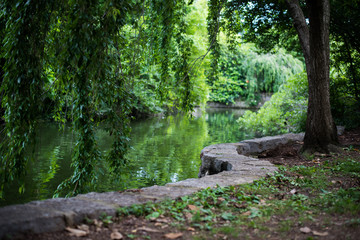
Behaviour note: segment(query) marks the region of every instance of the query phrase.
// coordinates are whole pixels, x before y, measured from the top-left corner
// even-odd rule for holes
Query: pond
[[[180,115],[174,116],[152,118],[132,122],[131,145],[132,147],[127,154],[128,164],[120,170],[118,176],[111,176],[107,171],[105,163],[99,170],[102,172],[95,190],[99,192],[108,191],[119,191],[132,188],[138,188],[155,185],[163,185],[170,182],[174,182],[190,178],[196,178],[201,164],[200,153],[205,146],[218,143],[237,142],[247,138],[246,133],[239,131],[236,120],[243,114],[244,110],[234,109],[207,109],[206,112],[197,111],[191,119]],[[25,192],[21,194],[18,191],[19,187],[15,182],[5,188],[3,198],[0,202],[0,206],[23,203],[35,200],[51,198],[58,185],[71,175],[72,171],[70,167],[72,150],[75,140],[75,136],[69,127],[59,131],[57,123],[48,123],[40,126],[34,154],[34,161],[29,162],[28,173],[26,177]],[[112,140],[103,129],[98,129],[97,134],[99,147],[102,152],[107,152],[111,146]]]

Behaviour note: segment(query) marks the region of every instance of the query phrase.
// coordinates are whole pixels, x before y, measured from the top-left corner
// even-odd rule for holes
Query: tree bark
[[[1,88],[3,81],[4,71],[3,69],[5,64],[5,60],[4,58],[0,58],[0,126],[3,122],[4,124],[4,119],[3,117],[5,113],[5,111],[2,107],[2,102],[3,94],[1,90]],[[0,128],[1,130],[1,125]]]
[[[298,0],[287,0],[287,5],[294,22],[303,51],[306,67],[309,89],[309,94],[307,115],[306,128],[303,147],[302,151],[310,154],[315,152],[330,153],[329,147],[334,144],[338,143],[336,127],[333,120],[331,112],[329,86],[329,68],[330,60],[329,37],[330,9],[329,0],[306,0],[309,11],[309,18],[310,28],[308,27],[303,13]]]

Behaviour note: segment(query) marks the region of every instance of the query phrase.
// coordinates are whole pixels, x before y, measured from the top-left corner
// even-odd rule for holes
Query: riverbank
[[[65,217],[73,227],[55,233],[33,234],[21,236],[25,239],[77,239],[69,236],[69,231],[76,235],[76,229],[91,239],[109,239],[110,235],[124,237],[111,239],[154,239],[178,237],[178,239],[237,239],[241,236],[251,239],[269,239],[290,238],[305,239],[309,237],[316,237],[326,236],[326,239],[342,239],[343,236],[353,240],[358,235],[359,223],[359,214],[357,192],[359,188],[359,156],[360,136],[356,131],[347,133],[340,137],[341,142],[349,145],[342,155],[330,156],[317,156],[311,161],[305,161],[301,159],[297,162],[291,161],[293,168],[281,167],[278,173],[256,182],[248,184],[236,185],[240,182],[232,182],[233,178],[228,178],[217,186],[214,182],[208,185],[214,190],[206,189],[199,192],[194,190],[200,186],[193,184],[195,180],[202,181],[231,173],[226,171],[199,179],[190,180],[181,187],[183,193],[175,193],[172,187],[180,187],[179,183],[164,187],[172,190],[170,198],[177,201],[166,201],[147,198],[152,203],[130,207],[117,208],[115,217],[108,213],[101,217],[102,221],[88,219],[87,225],[80,225],[70,221],[72,216]],[[275,151],[268,149],[257,155],[258,159],[247,162],[248,166],[254,163],[266,162],[260,159],[266,157],[269,162],[278,159],[284,161],[279,164],[286,165],[286,158],[295,156],[293,150],[302,143],[297,140],[279,147],[288,151]],[[160,187],[156,187],[126,192],[126,195],[148,197],[155,194],[161,195]],[[104,193],[102,198],[93,198],[98,204],[107,202],[108,207],[114,207],[110,200],[119,199],[115,204],[119,206],[119,202],[123,203],[125,199],[115,198],[121,193]],[[227,155],[216,154],[223,158],[230,159],[234,156],[227,151]],[[340,204],[339,209],[343,209],[342,214],[335,211],[336,204]],[[106,210],[93,205],[94,211]],[[244,164],[249,158],[244,156],[242,160]],[[69,208],[68,211],[78,211],[81,209],[73,209]],[[245,146],[239,143],[235,149],[239,150],[239,146]],[[217,151],[222,148],[218,147],[211,147]],[[275,153],[281,153],[276,156],[270,156]],[[336,195],[345,192],[344,196]],[[272,166],[267,161],[266,166]],[[315,206],[313,201],[319,201]],[[207,153],[211,152],[208,146]],[[344,202],[340,200],[345,196]],[[188,191],[193,190],[193,195]],[[333,202],[333,198],[339,203]],[[326,202],[322,201],[325,196]],[[79,196],[78,201],[83,197]]]
[[[210,146],[204,149],[202,153],[202,157],[203,163],[210,159],[217,161],[228,161],[232,166],[231,171],[225,171],[218,174],[204,176],[200,179],[194,178],[173,183],[169,183],[164,186],[157,186],[121,192],[93,193],[78,195],[77,197],[66,199],[61,198],[42,201],[36,201],[21,205],[11,205],[0,209],[0,215],[5,216],[11,216],[8,218],[2,218],[0,224],[0,237],[4,236],[11,233],[22,232],[30,232],[37,233],[59,231],[63,230],[68,226],[76,225],[82,222],[84,218],[96,219],[103,214],[110,216],[116,216],[118,207],[126,207],[136,204],[142,204],[148,202],[157,202],[167,199],[176,199],[181,197],[190,195],[206,188],[213,188],[217,186],[225,187],[233,185],[252,182],[270,173],[274,172],[277,168],[268,162],[238,154],[239,149],[248,146],[247,150],[259,151],[255,146],[262,145],[270,147],[266,142],[273,141],[272,139],[285,143],[289,141],[293,138],[299,138],[299,135],[288,135],[285,137],[282,136],[244,141],[239,143],[227,144],[221,144]]]
[[[199,111],[192,119],[182,115],[153,118],[131,122],[131,147],[127,153],[128,164],[120,168],[121,174],[111,174],[105,160],[98,160],[101,171],[96,171],[99,180],[91,191],[99,192],[122,191],[120,190],[148,187],[155,185],[165,185],[166,183],[184,180],[190,178],[197,178],[201,162],[199,155],[202,149],[206,146],[217,143],[234,142],[246,139],[246,132],[239,132],[236,121],[242,114],[241,110],[225,109],[209,109],[204,112]],[[29,162],[24,193],[20,194],[18,190],[19,186],[15,182],[5,188],[3,197],[0,201],[0,207],[7,205],[22,204],[32,201],[51,198],[60,183],[71,176],[73,172],[70,166],[74,147],[76,143],[76,135],[71,127],[66,127],[60,131],[57,124],[46,123],[38,127],[34,155],[28,155],[35,160]],[[99,149],[105,157],[112,147],[113,140],[100,125],[96,130],[97,141]]]

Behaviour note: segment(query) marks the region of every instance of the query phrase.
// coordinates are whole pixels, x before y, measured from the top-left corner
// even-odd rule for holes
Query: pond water
[[[108,191],[118,191],[126,189],[143,187],[155,185],[163,185],[170,182],[174,182],[190,178],[196,178],[201,164],[200,153],[205,146],[218,143],[237,142],[247,138],[246,133],[239,131],[236,121],[245,111],[237,109],[207,109],[206,112],[197,111],[191,119],[180,115],[176,116],[162,117],[136,121],[132,123],[131,143],[132,147],[127,154],[129,161],[127,165],[121,169],[117,176],[112,176],[108,173],[105,165],[100,169],[102,172],[95,190],[99,192]],[[75,140],[75,136],[69,127],[60,132],[56,123],[47,123],[40,127],[34,154],[34,161],[29,162],[28,173],[26,177],[25,192],[21,194],[18,191],[19,187],[15,182],[4,189],[4,199],[0,200],[0,206],[29,202],[30,201],[51,198],[58,185],[65,179],[69,177],[72,171],[70,167],[72,150]],[[103,129],[98,129],[97,134],[100,151],[107,152],[111,146],[112,140]]]

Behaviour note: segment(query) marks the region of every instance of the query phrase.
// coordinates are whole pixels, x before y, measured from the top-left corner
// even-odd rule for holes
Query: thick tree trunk
[[[327,153],[330,151],[329,146],[338,143],[336,127],[332,117],[330,104],[329,81],[329,52],[329,35],[330,5],[329,0],[308,0],[307,5],[309,9],[309,13],[310,31],[307,26],[305,18],[299,4],[298,0],[287,0],[288,8],[291,15],[294,20],[294,25],[297,31],[303,51],[305,59],[309,88],[309,96],[307,116],[306,129],[305,133],[303,151],[310,153],[317,152],[322,152]]]

